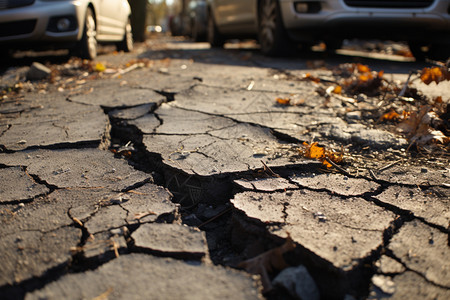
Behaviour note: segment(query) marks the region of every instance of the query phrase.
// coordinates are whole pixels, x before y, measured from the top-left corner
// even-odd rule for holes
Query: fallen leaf
[[[422,82],[428,85],[432,82],[438,83],[446,80],[450,80],[450,73],[448,68],[444,66],[442,66],[438,67],[424,68],[421,73],[420,78]]]
[[[106,69],[105,65],[103,63],[97,62],[94,69],[97,72],[104,72]]]
[[[403,122],[399,124],[398,129],[405,134],[411,143],[412,144],[422,145],[427,144],[432,142],[437,143],[445,144],[450,142],[450,138],[445,135],[442,131],[432,128],[437,124],[441,124],[442,121],[437,114],[433,111],[433,107],[429,105],[426,105],[421,107],[419,111],[410,113]]]
[[[384,114],[379,119],[383,121],[390,120],[388,121],[397,119],[401,116],[393,109],[390,110],[390,111]]]
[[[279,98],[276,98],[277,103],[283,105],[289,105],[290,103],[290,98],[283,98],[277,97]]]
[[[343,152],[337,153],[327,149],[323,147],[318,146],[318,143],[316,142],[309,144],[305,142],[303,143],[304,149],[300,150],[300,151],[306,159],[307,158],[312,159],[316,159],[322,162],[322,164],[326,166],[327,168],[331,168],[333,166],[328,160],[332,161],[334,163],[341,163],[343,159]]]

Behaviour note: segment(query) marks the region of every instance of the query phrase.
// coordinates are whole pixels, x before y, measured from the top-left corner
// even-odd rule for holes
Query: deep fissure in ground
[[[205,178],[198,176],[189,175],[166,166],[163,162],[160,154],[148,152],[142,142],[142,134],[136,127],[125,124],[118,120],[111,119],[112,127],[111,135],[113,148],[118,149],[125,145],[133,144],[131,157],[129,161],[135,168],[153,174],[155,183],[166,187],[174,196],[173,201],[180,204],[183,223],[187,225],[197,226],[206,233],[209,251],[213,263],[234,267],[240,262],[249,258],[248,253],[254,255],[278,246],[283,243],[283,239],[274,236],[268,232],[267,226],[278,226],[278,224],[267,224],[246,218],[243,213],[233,208],[229,201],[238,191],[232,181],[245,174],[227,174],[217,177]],[[366,200],[393,212],[398,216],[383,233],[383,244],[366,257],[353,269],[348,273],[335,268],[329,263],[301,245],[297,245],[296,250],[285,255],[285,260],[293,266],[301,264],[305,265],[315,279],[323,297],[332,296],[336,298],[341,298],[348,294],[358,297],[368,296],[372,276],[375,274],[375,263],[385,250],[390,240],[405,222],[414,219],[411,213],[375,200],[372,196],[381,192],[386,188],[386,184],[382,184],[378,190],[361,196]],[[269,299],[285,299],[289,296],[284,290],[276,289],[265,296]],[[289,168],[279,168],[274,171],[280,173],[289,172]],[[244,173],[251,176],[258,170],[252,170]],[[296,184],[299,189],[309,189]]]

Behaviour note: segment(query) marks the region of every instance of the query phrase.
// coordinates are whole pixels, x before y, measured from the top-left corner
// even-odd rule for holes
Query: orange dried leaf
[[[310,73],[305,73],[307,74],[303,75],[303,79],[307,79],[317,83],[321,82],[320,81],[320,79],[314,76]]]
[[[304,155],[306,158],[313,159],[320,159],[324,157],[325,157],[325,150],[323,147],[319,147],[317,142],[315,142],[310,145],[307,143],[305,142],[303,143],[306,147]]]
[[[366,73],[371,72],[370,68],[367,65],[357,64],[357,69],[359,73]]]
[[[434,82],[438,83],[445,80],[450,80],[450,73],[447,68],[441,67],[434,67],[430,68],[424,68],[421,73],[420,77],[423,83],[428,84],[432,83],[430,82]]]
[[[283,105],[290,105],[290,100],[291,102],[290,98],[283,98],[277,97],[279,98],[276,98],[277,103]]]
[[[392,110],[388,112],[383,115],[382,115],[380,119],[384,121],[387,120],[391,120],[398,119],[400,116],[396,111],[392,109]]]

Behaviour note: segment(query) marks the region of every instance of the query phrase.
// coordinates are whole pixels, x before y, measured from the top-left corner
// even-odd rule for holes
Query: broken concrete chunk
[[[437,186],[442,185],[449,182],[450,178],[447,170],[431,169],[426,172],[427,173],[422,172],[423,167],[419,166],[407,165],[396,165],[381,171],[376,171],[375,174],[378,179],[386,181],[390,183],[398,183],[408,185],[429,185],[431,182],[433,186]]]
[[[383,293],[391,295],[395,293],[396,289],[395,284],[391,279],[389,276],[378,275],[374,275],[372,278],[372,284],[376,287],[380,289]]]
[[[442,287],[450,288],[450,256],[450,248],[448,245],[448,233],[444,233],[436,229],[426,225],[419,221],[414,220],[403,225],[398,233],[392,239],[388,247],[393,253],[407,268],[416,272],[425,277],[428,281],[433,283]]]
[[[157,104],[155,103],[148,103],[146,104],[140,105],[133,107],[120,109],[120,108],[115,109],[109,112],[109,116],[113,118],[113,119],[128,120],[133,120],[144,116],[151,112],[156,108]]]
[[[68,294],[71,298],[82,299],[92,299],[101,295],[106,295],[112,299],[236,299],[262,299],[259,284],[250,276],[244,273],[222,267],[188,263],[182,261],[165,258],[159,258],[144,254],[131,254],[121,256],[95,270],[77,274],[66,275],[42,288],[26,295],[25,300],[39,299],[52,297],[58,299],[66,298]]]
[[[337,268],[346,271],[353,269],[364,258],[369,256],[383,244],[383,233],[391,224],[395,217],[392,213],[360,198],[354,198],[344,199],[330,195],[326,193],[303,190],[302,190],[266,194],[268,193],[245,192],[238,194],[232,200],[234,206],[252,220],[260,220],[260,226],[264,227],[268,224],[281,224],[283,230],[270,230],[272,234],[282,237],[286,237],[286,231],[290,233],[293,240],[297,243],[308,249],[318,256],[333,264]]]
[[[204,176],[218,175],[225,173],[243,172],[253,169],[262,168],[261,160],[265,161],[269,167],[294,164],[290,159],[290,155],[283,146],[268,130],[253,126],[244,124],[238,124],[234,126],[213,131],[208,134],[200,134],[183,136],[177,135],[145,135],[143,141],[148,151],[152,153],[158,153],[162,155],[165,164],[176,169],[180,169],[188,174]],[[265,144],[261,148],[261,142]]]
[[[428,222],[438,225],[445,228],[449,225],[450,219],[450,193],[449,188],[438,192],[437,188],[431,188],[427,190],[421,190],[415,187],[414,188],[397,186],[388,187],[384,192],[374,197],[385,203],[390,204],[403,210],[410,211],[416,216],[422,218]]]
[[[281,287],[287,291],[293,298],[298,299],[303,299],[320,300],[320,294],[318,289],[313,279],[306,268],[307,267],[301,266],[295,267],[290,267],[285,269],[278,274],[273,281],[273,285],[276,286]]]
[[[143,89],[150,89],[167,92],[168,93],[176,93],[188,89],[199,82],[192,77],[194,76],[184,76],[178,72],[173,73],[175,74],[170,74],[158,72],[147,69],[140,69],[122,75],[122,78],[128,82],[132,86]]]
[[[382,255],[380,259],[375,263],[375,265],[378,269],[379,272],[383,274],[394,274],[403,273],[406,269],[402,264],[390,257],[385,255]]]
[[[100,80],[93,83],[94,87],[92,92],[87,94],[74,95],[69,97],[71,101],[91,105],[108,107],[112,108],[136,106],[146,104],[153,103],[160,104],[164,99],[164,97],[152,90],[148,89],[132,88],[125,86],[120,86],[120,82],[113,84],[111,79],[106,80]],[[108,89],[103,87],[108,86]]]
[[[33,231],[23,231],[0,237],[0,265],[2,266],[0,272],[0,286],[16,284],[34,277],[41,277],[49,271],[53,269],[65,267],[71,260],[71,249],[77,246],[81,238],[81,230],[73,227],[63,227],[49,232]]]
[[[425,299],[446,300],[450,298],[450,289],[441,287],[433,284],[429,282],[417,274],[411,271],[407,271],[392,278],[376,275],[377,276],[370,289],[368,299],[374,300],[375,299],[386,299],[399,300],[415,298],[416,299]],[[388,293],[384,292],[382,288],[384,288]]]
[[[51,150],[33,150],[8,154],[0,154],[0,158],[5,165],[21,165],[26,164],[28,173],[36,176],[50,184],[62,188],[72,188],[77,187],[92,188],[107,187],[119,191],[145,181],[149,180],[150,175],[144,173],[133,168],[124,160],[114,158],[113,154],[107,151],[85,148],[87,149]]]
[[[124,232],[122,229],[118,229],[118,234],[114,234],[110,232],[104,232],[93,235],[80,250],[83,254],[84,259],[98,263],[105,262],[127,252],[127,244],[124,236]]]
[[[156,133],[163,134],[202,134],[206,132],[232,126],[236,124],[236,123],[229,119],[218,116],[215,116],[199,112],[182,109],[174,107],[170,104],[162,104],[155,112],[162,121],[161,126],[157,129]]]
[[[27,79],[30,80],[41,80],[46,78],[50,76],[51,72],[49,68],[38,62],[33,62],[28,71],[26,75]]]
[[[171,201],[172,195],[165,189],[156,185],[148,183],[136,189],[130,191],[126,193],[130,200],[120,205],[128,212],[127,217],[127,222],[130,224],[137,222],[141,223],[152,222],[161,217],[166,217],[166,221],[171,222],[177,218],[178,210],[177,205]]]
[[[49,192],[49,189],[44,185],[38,183],[21,168],[19,167],[8,168],[0,169],[0,203],[16,201],[30,200],[38,196]]]
[[[110,205],[112,206],[100,207],[97,212],[88,219],[84,224],[89,233],[93,234],[110,230],[110,229],[117,228],[127,225],[126,221],[127,217],[127,211],[119,205]]]
[[[365,179],[359,178],[352,178],[344,175],[338,174],[297,174],[290,178],[293,181],[305,187],[318,190],[323,190],[325,189],[329,191],[340,195],[349,196],[359,196],[363,194],[368,192],[372,192],[380,186],[377,183],[369,181]]]
[[[23,112],[19,118],[10,121],[10,127],[2,136],[1,144],[8,150],[18,151],[32,147],[39,147],[56,145],[55,147],[66,144],[87,144],[100,145],[109,125],[108,118],[100,107],[84,105],[66,101],[64,97],[42,99],[38,98],[29,101],[32,102],[32,108]]]
[[[234,181],[235,184],[246,190],[265,191],[269,191],[267,192],[273,191],[291,189],[298,188],[296,185],[292,184],[287,180],[283,178],[277,177],[271,177],[267,178],[258,178],[253,180],[239,179]]]
[[[408,144],[406,140],[396,136],[389,132],[378,129],[372,129],[367,127],[362,124],[348,124],[342,123],[338,124],[334,123],[330,123],[321,127],[320,131],[323,135],[348,143],[356,143],[365,146],[369,146],[373,148],[378,148],[383,149],[391,147],[407,146]]]
[[[153,114],[147,114],[143,116],[127,122],[128,125],[132,125],[137,127],[142,133],[147,134],[151,134],[155,131],[157,127],[161,125],[161,123],[159,119],[152,113]]]
[[[175,224],[149,223],[140,226],[131,236],[134,241],[134,245],[144,251],[149,251],[161,255],[186,259],[200,259],[208,255],[206,240],[204,233],[194,228]]]

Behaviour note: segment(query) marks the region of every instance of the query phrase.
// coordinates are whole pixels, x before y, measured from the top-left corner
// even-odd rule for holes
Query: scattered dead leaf
[[[305,80],[314,81],[312,82],[318,83],[322,80],[321,79],[315,76],[314,77],[311,73],[308,73],[304,74],[302,79]]]
[[[313,142],[311,145],[306,142],[303,143],[304,148],[300,149],[300,153],[306,158],[311,159],[316,159],[322,162],[327,168],[331,168],[333,166],[328,160],[332,161],[334,163],[341,163],[343,160],[343,150],[339,153],[327,149],[323,147],[318,146],[318,142]]]
[[[276,102],[279,104],[284,105],[290,105],[290,98],[278,98],[280,97],[276,98]]]
[[[443,81],[450,80],[450,72],[447,66],[437,66],[435,67],[427,68],[427,67],[422,70],[420,76],[420,80],[421,78],[422,82],[428,85],[433,82],[438,83]]]
[[[389,121],[399,119],[401,115],[397,113],[394,109],[391,109],[390,111],[382,115],[380,118],[381,121]]]
[[[419,146],[424,145],[430,143],[436,143],[447,144],[450,142],[450,138],[441,131],[435,128],[438,127],[443,123],[439,116],[433,109],[432,105],[423,105],[417,112],[413,112],[406,116],[405,120],[399,124],[398,129],[405,134],[411,143],[411,144],[416,144]]]

